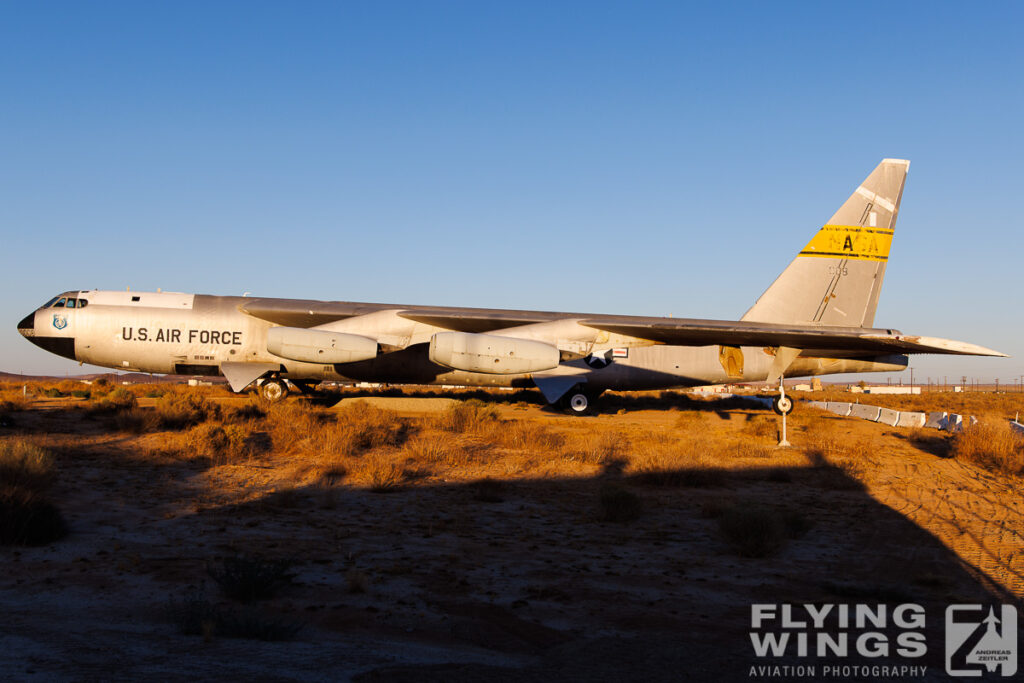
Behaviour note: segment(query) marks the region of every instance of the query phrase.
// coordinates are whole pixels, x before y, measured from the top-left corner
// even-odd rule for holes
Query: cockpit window
[[[65,297],[61,297],[57,302],[52,305],[56,308],[65,307],[66,302],[66,298]]]
[[[66,307],[69,308],[75,308],[76,306],[76,301],[78,301],[74,298],[70,297],[67,300]]]
[[[78,305],[77,303],[78,308],[83,308],[88,305],[88,300],[86,299],[78,299]]]
[[[55,296],[45,303],[41,308],[45,309],[50,307],[58,300],[59,296]]]

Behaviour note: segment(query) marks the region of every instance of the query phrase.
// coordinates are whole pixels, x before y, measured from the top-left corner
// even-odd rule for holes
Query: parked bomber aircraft
[[[968,343],[904,334],[896,330],[872,328],[909,162],[885,158],[746,313],[737,322],[710,320],[218,296],[162,292],[72,291],[55,297],[17,324],[21,334],[43,349],[80,362],[132,371],[225,376],[233,390],[241,391],[255,383],[269,400],[284,397],[290,384],[306,388],[325,380],[484,386],[538,387],[549,402],[560,402],[573,413],[586,413],[602,390],[640,390],[762,380],[781,386],[775,410],[787,413],[793,405],[782,389],[782,377],[903,370],[911,353],[1000,356],[1004,354]]]

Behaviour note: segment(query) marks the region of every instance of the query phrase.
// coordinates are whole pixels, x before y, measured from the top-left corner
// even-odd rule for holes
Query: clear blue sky
[[[909,332],[967,340],[1012,353],[1010,360],[923,357],[912,360],[916,378],[965,375],[1007,382],[1024,372],[1021,272],[1022,103],[1024,4],[1010,3],[605,3],[590,2],[170,3],[3,3],[0,7],[0,229],[3,247],[0,370],[65,374],[79,368],[20,339],[15,322],[52,295],[72,288],[132,289],[559,310],[732,319],[739,317],[881,158],[910,158],[912,163],[876,323]]]

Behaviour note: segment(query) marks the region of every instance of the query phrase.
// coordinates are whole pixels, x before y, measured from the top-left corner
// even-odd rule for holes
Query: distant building
[[[864,388],[864,393],[873,394],[887,394],[910,395],[917,395],[921,394],[921,386],[868,386]]]

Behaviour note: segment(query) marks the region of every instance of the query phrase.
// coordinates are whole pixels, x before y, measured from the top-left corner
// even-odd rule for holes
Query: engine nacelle
[[[440,332],[432,336],[429,347],[429,359],[434,363],[457,370],[490,374],[516,374],[545,371],[557,367],[560,361],[560,354],[557,348],[546,343],[491,335],[456,332]]]
[[[272,354],[292,360],[322,364],[331,364],[348,363],[372,359],[377,355],[378,346],[376,340],[362,336],[321,330],[287,327],[273,327],[267,331],[267,350]]]

